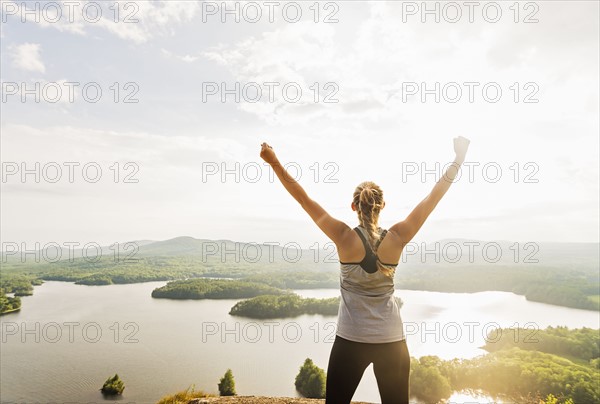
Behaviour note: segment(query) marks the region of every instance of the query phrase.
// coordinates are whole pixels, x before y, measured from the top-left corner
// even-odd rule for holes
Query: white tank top
[[[373,271],[376,257],[368,242],[368,232],[361,226],[357,226],[354,230],[358,233],[365,246],[366,256],[360,263],[341,263],[340,282],[341,295],[338,316],[337,334],[341,337],[352,341],[370,343],[384,343],[397,341],[405,339],[400,309],[403,303],[401,299],[394,296],[394,284],[393,277],[389,277],[379,270]],[[387,232],[378,227],[381,236],[380,243]],[[396,264],[385,264],[385,266],[395,269]]]

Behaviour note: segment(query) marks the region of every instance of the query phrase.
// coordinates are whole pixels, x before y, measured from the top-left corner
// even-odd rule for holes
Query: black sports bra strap
[[[360,231],[359,227],[355,227],[355,229],[354,229],[359,235],[362,241],[365,246],[365,250],[367,251],[367,254],[374,254],[374,252],[370,244],[365,237],[362,231]],[[378,247],[387,233],[387,230],[383,230],[381,234],[379,239],[376,244],[376,248]]]
[[[383,230],[383,232],[381,234],[379,239],[376,244],[376,247],[379,247],[380,244],[383,240],[387,233],[387,230]]]
[[[366,255],[372,255],[373,253],[373,251],[370,245],[362,232],[359,228],[360,227],[355,227],[354,231],[355,230],[357,232],[361,239],[363,243],[366,253]]]
[[[381,262],[363,233],[364,228],[362,229],[358,226],[353,229],[358,233],[358,234],[362,241],[365,249],[365,256],[362,261],[358,263],[366,272],[373,273],[377,271],[377,261]],[[380,242],[382,241],[386,234],[388,230],[383,230],[377,243],[377,248]],[[396,266],[398,264],[389,264],[381,263],[384,265]]]

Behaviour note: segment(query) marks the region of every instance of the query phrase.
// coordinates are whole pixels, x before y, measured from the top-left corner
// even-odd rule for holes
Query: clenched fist
[[[460,136],[459,136],[455,138],[454,139],[454,149],[457,157],[464,159],[465,156],[467,152],[469,146],[470,140],[464,137]]]
[[[261,145],[260,157],[266,162],[269,164],[272,164],[276,162],[277,158],[274,151],[272,147],[265,142],[264,141]]]

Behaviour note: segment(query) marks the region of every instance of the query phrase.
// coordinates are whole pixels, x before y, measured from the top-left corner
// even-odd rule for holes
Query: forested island
[[[249,298],[269,294],[275,294],[273,295],[289,293],[283,290],[259,283],[233,280],[199,279],[190,279],[188,280],[173,281],[162,287],[153,290],[152,297],[157,298],[184,299],[238,299]]]
[[[33,286],[41,284],[42,280],[31,276],[19,275],[0,276],[0,314],[3,314],[18,311],[21,307],[21,296],[28,296],[33,294]],[[14,298],[6,295],[11,293],[14,294]]]
[[[7,296],[4,292],[0,290],[0,315],[20,310],[21,306],[21,302],[20,298],[16,296],[12,297]]]
[[[318,314],[328,316],[337,316],[339,305],[339,297],[322,299],[310,298],[304,298],[296,294],[279,295],[268,295],[260,296],[238,302],[232,308],[228,314],[232,315],[260,319],[296,317],[303,314]]]

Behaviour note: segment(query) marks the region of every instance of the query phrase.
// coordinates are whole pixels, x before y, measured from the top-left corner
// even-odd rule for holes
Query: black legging
[[[410,360],[406,340],[387,343],[364,343],[352,341],[336,336],[329,359],[326,382],[326,404],[349,404],[367,366],[372,363],[380,394],[382,404],[409,404],[409,382]]]

